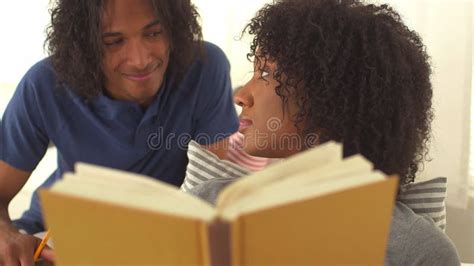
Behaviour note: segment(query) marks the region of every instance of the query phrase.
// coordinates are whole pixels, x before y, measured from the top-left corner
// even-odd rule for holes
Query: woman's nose
[[[253,100],[252,95],[250,91],[250,87],[249,82],[244,86],[238,89],[237,90],[234,95],[234,100],[235,104],[243,108],[246,107],[251,107],[253,104]]]

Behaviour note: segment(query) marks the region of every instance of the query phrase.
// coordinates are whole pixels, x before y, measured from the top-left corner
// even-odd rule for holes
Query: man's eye
[[[162,32],[163,31],[156,31],[149,33],[148,36],[151,37],[155,37],[159,36]]]
[[[108,41],[104,42],[106,46],[115,46],[121,44],[123,41],[123,39],[116,39],[118,40]]]

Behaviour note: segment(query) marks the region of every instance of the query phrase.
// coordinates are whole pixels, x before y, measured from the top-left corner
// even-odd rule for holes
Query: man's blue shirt
[[[234,108],[229,74],[230,66],[222,50],[209,43],[205,43],[205,56],[192,64],[178,86],[172,87],[173,77],[166,77],[163,85],[152,104],[145,111],[136,103],[114,100],[102,94],[89,101],[79,96],[66,87],[59,84],[50,59],[46,59],[33,66],[18,85],[17,89],[4,114],[0,127],[0,159],[12,166],[25,171],[32,172],[43,157],[50,142],[56,146],[58,151],[58,168],[45,182],[42,186],[50,186],[67,171],[72,171],[75,163],[79,161],[121,169],[150,176],[175,185],[180,185],[184,178],[187,161],[186,152],[188,140],[193,139],[202,144],[210,144],[227,137],[238,130],[238,119]],[[38,198],[35,192],[29,209],[15,224],[30,233],[44,229]]]

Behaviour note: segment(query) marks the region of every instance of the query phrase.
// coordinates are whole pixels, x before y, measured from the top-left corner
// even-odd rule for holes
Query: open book
[[[40,192],[46,224],[50,229],[53,238],[57,265],[216,265],[289,265],[346,264],[379,265],[383,263],[393,207],[397,189],[397,178],[387,178],[383,173],[373,170],[373,165],[359,154],[342,160],[342,148],[340,144],[330,142],[272,165],[266,169],[242,178],[225,188],[218,196],[216,207],[162,182],[136,174],[79,163],[74,174],[68,173],[49,189]]]

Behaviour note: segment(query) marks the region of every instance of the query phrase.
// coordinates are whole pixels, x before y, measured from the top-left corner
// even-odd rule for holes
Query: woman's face
[[[277,62],[261,58],[260,63],[257,59],[254,65],[254,75],[235,95],[234,99],[236,104],[242,107],[242,111],[240,115],[240,132],[245,136],[244,146],[244,150],[251,155],[255,156],[273,158],[283,158],[303,150],[305,146],[303,139],[292,119],[298,110],[293,97],[289,96],[287,102],[283,103],[282,99],[276,93],[275,88],[279,85],[278,81],[274,79],[274,74],[277,67]],[[281,79],[285,79],[284,74]]]

